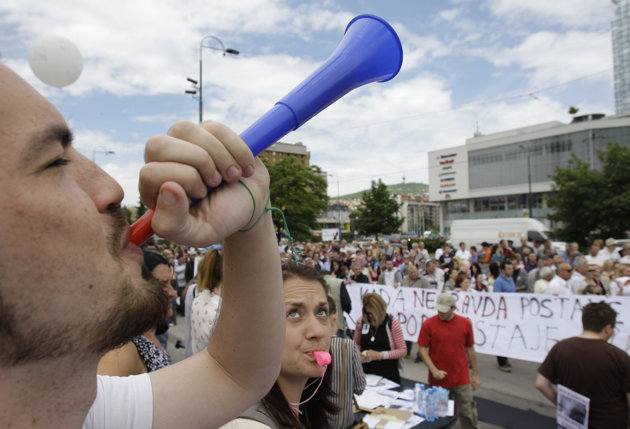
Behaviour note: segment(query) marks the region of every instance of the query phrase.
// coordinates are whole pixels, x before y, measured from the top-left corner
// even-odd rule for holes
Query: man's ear
[[[605,326],[601,333],[604,340],[607,341],[614,335],[615,331],[615,329],[612,324],[609,324]]]

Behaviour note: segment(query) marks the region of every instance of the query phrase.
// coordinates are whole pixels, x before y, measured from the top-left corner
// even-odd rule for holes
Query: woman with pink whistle
[[[278,379],[268,394],[258,403],[251,407],[237,419],[225,425],[220,429],[253,429],[264,428],[281,429],[288,428],[311,429],[329,429],[328,415],[338,413],[337,407],[328,399],[331,395],[331,371],[327,369],[331,361],[328,352],[331,340],[328,302],[327,297],[329,288],[318,272],[305,265],[299,265],[289,262],[282,267],[285,301],[286,331],[281,360],[281,370]]]

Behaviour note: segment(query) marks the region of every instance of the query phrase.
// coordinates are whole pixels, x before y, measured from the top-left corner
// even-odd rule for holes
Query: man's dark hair
[[[385,255],[385,261],[393,261],[393,259],[391,255]]]
[[[583,307],[582,312],[582,319],[583,329],[594,332],[599,333],[609,324],[614,328],[616,323],[617,312],[607,303],[602,301],[595,303],[590,303]]]
[[[509,265],[513,265],[513,263],[511,259],[507,259],[507,257],[504,261],[500,262],[500,266],[499,266],[501,271],[505,270],[506,266]]]

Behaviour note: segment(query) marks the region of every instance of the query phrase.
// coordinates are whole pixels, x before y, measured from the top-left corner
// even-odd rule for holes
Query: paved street
[[[498,370],[495,356],[478,354],[478,363],[482,385],[477,392],[476,396],[524,410],[531,410],[543,415],[555,418],[555,409],[537,390],[534,385],[538,363],[511,359],[512,365],[512,373],[504,373]],[[185,359],[185,349],[176,349],[174,345],[178,338],[184,344],[185,321],[183,317],[178,317],[178,324],[169,329],[168,351],[175,362]],[[414,363],[412,359],[404,359],[403,377],[424,382],[427,380],[427,367],[422,363]],[[480,426],[484,429],[494,429],[502,427],[482,422]],[[418,345],[414,345],[411,355],[415,357]],[[459,423],[454,427],[459,429]]]

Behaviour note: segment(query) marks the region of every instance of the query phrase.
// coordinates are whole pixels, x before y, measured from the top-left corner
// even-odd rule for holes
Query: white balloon
[[[31,68],[34,73],[40,80],[49,85],[61,88],[75,82],[81,74],[83,66],[83,60],[80,52],[73,42],[66,38],[61,36],[46,36],[38,39],[30,46],[28,55]]]

